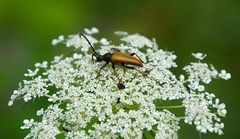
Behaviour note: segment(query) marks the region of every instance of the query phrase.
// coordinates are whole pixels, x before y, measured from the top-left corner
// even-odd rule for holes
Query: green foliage
[[[176,59],[180,66],[188,63],[191,56],[190,53],[194,51],[200,51],[209,54],[208,58],[215,65],[220,68],[228,69],[234,78],[228,82],[215,81],[209,90],[216,90],[222,101],[228,105],[229,115],[225,121],[226,125],[224,136],[206,135],[201,136],[204,138],[239,138],[239,128],[236,122],[239,116],[239,91],[240,63],[238,62],[240,49],[239,45],[240,25],[240,15],[239,1],[234,0],[222,1],[176,1],[120,1],[73,1],[33,1],[29,0],[17,1],[12,1],[2,0],[0,3],[0,70],[1,114],[0,116],[1,128],[0,132],[3,138],[22,138],[27,134],[18,127],[23,124],[21,120],[27,117],[33,117],[34,113],[38,106],[30,106],[27,104],[26,108],[22,110],[22,105],[16,105],[10,108],[7,107],[7,102],[12,91],[18,86],[18,82],[23,79],[23,74],[27,68],[31,66],[38,61],[49,60],[55,55],[66,54],[68,50],[63,50],[61,47],[51,48],[51,40],[61,33],[63,34],[76,33],[86,27],[90,27],[95,26],[103,30],[101,32],[110,36],[112,31],[119,28],[130,32],[139,32],[146,34],[150,37],[157,36],[161,48],[176,52],[181,59]],[[188,135],[180,135],[180,138],[192,138],[196,133],[190,131]],[[183,127],[180,131],[189,129]],[[220,65],[226,67],[219,67]]]

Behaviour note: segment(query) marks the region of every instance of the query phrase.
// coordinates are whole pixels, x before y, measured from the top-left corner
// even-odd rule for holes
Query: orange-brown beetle
[[[91,47],[94,53],[92,55],[92,61],[94,56],[95,58],[96,56],[96,62],[106,61],[104,62],[106,62],[100,69],[96,78],[99,76],[102,69],[111,62],[112,63],[112,67],[116,73],[117,73],[115,69],[115,65],[116,63],[120,63],[123,66],[129,69],[135,69],[135,67],[129,66],[124,64],[136,65],[142,67],[144,62],[141,59],[136,53],[131,53],[130,55],[123,53],[119,52],[107,53],[103,55],[97,54],[95,50],[90,42],[84,34],[80,33],[79,34],[80,38],[82,36],[86,39],[88,43]],[[118,88],[120,89],[124,89],[125,87],[122,83],[120,78],[117,75],[117,77],[119,81]],[[137,71],[141,72],[138,70],[137,70]],[[141,73],[143,74],[142,71]]]

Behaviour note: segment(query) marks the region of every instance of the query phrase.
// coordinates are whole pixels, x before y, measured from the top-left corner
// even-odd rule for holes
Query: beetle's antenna
[[[82,35],[85,39],[86,39],[88,43],[91,47],[94,53],[98,56],[99,56],[96,52],[92,45],[85,35],[81,33],[79,33],[79,35],[80,39]]]

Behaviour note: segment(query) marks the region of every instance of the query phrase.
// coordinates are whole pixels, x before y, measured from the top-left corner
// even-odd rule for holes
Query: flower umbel
[[[96,39],[93,35],[100,31],[96,28],[84,29],[86,36],[96,49],[97,53],[102,55],[117,49],[126,54],[134,53],[138,54],[145,63],[142,67],[136,67],[137,70],[129,69],[121,66],[121,64],[116,64],[116,71],[121,79],[126,88],[120,90],[117,85],[118,80],[113,69],[108,64],[101,72],[99,77],[97,78],[99,68],[106,63],[92,61],[92,50],[84,38],[80,38],[77,34],[65,37],[61,35],[51,43],[54,45],[63,44],[67,47],[74,47],[73,54],[55,56],[51,62],[35,63],[35,69],[29,70],[25,75],[27,79],[20,83],[18,89],[13,92],[8,105],[11,106],[16,99],[22,98],[26,102],[33,100],[35,98],[47,98],[49,102],[49,106],[36,111],[41,120],[37,121],[33,119],[23,121],[24,125],[20,129],[30,129],[29,134],[24,138],[56,138],[57,135],[61,134],[68,138],[144,138],[154,137],[159,139],[178,138],[179,121],[184,120],[186,124],[194,124],[197,130],[202,133],[212,132],[222,134],[224,125],[221,121],[221,117],[225,117],[227,112],[224,103],[220,103],[219,99],[215,97],[211,90],[206,90],[204,86],[208,84],[215,78],[230,79],[231,75],[224,70],[218,72],[212,65],[202,62],[206,55],[198,53],[192,55],[199,60],[186,66],[182,69],[187,72],[178,77],[170,70],[178,65],[174,61],[177,57],[174,53],[160,49],[155,40],[146,37],[139,34],[131,34],[119,31],[115,33],[121,37],[122,43],[117,45],[105,38]],[[182,108],[185,112],[181,115],[177,115],[170,111],[174,109]],[[176,106],[166,106],[166,102],[171,102],[176,100],[179,104]]]

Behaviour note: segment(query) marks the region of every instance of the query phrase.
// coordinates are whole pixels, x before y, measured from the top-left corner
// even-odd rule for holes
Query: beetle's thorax
[[[111,53],[107,53],[102,56],[104,61],[109,62],[111,61],[112,55]]]

